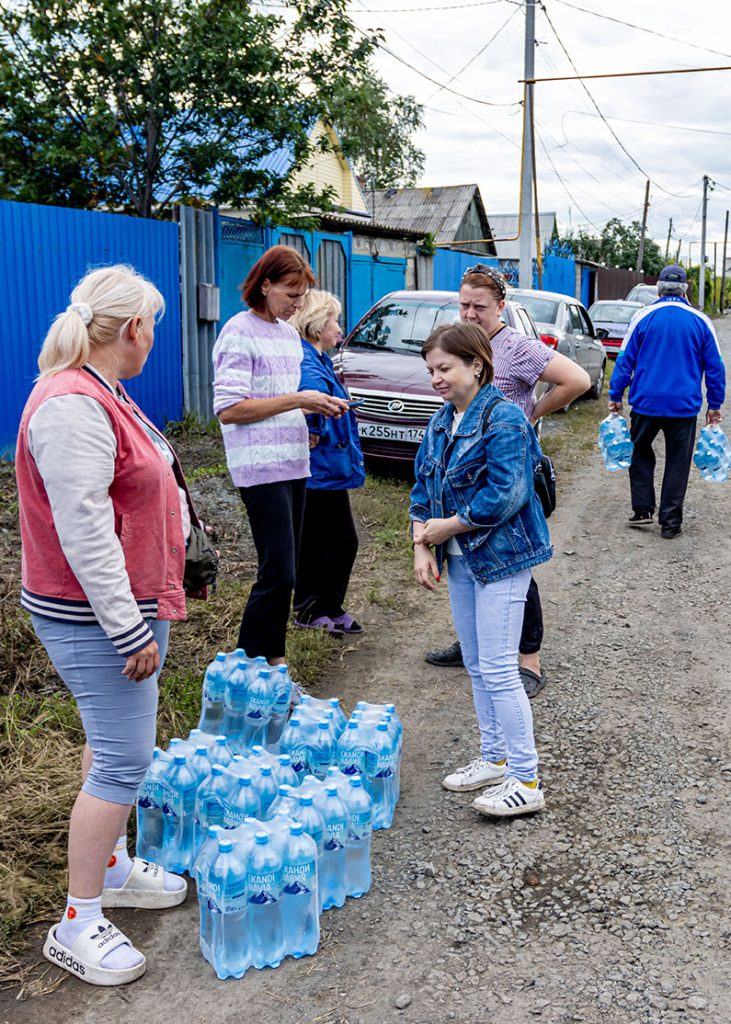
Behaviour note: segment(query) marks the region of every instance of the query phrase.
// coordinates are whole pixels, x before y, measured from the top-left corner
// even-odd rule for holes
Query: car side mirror
[[[602,328],[595,328],[595,334],[597,338],[602,339],[608,338],[609,334],[609,330]]]

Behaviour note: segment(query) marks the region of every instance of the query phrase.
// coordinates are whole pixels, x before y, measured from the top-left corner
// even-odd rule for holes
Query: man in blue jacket
[[[624,391],[629,385],[629,403],[631,407],[631,435],[635,449],[629,471],[633,515],[629,519],[629,526],[642,527],[652,525],[656,502],[654,484],[655,455],[653,443],[660,430],[664,434],[666,451],[658,518],[662,537],[672,539],[681,533],[683,505],[695,441],[697,417],[702,405],[702,380],[704,373],[707,399],[706,423],[719,423],[725,394],[725,370],[714,328],[709,318],[692,307],[686,298],[687,276],[683,267],[672,265],[662,269],[658,282],[658,300],[645,308],[632,320],[616,362],[609,389],[609,411],[621,413]]]

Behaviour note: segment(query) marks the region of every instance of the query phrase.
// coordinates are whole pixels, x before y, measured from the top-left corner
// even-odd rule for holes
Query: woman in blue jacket
[[[492,385],[493,367],[489,335],[476,323],[463,322],[438,328],[421,348],[435,390],[446,403],[431,419],[416,458],[411,510],[416,580],[428,590],[434,591],[446,559],[452,616],[471,680],[481,739],[480,757],[444,778],[444,787],[457,793],[491,787],[472,804],[485,815],[505,817],[540,811],[546,806],[540,783],[530,704],[518,671],[518,650],[531,567],[550,559],[552,553],[546,521],[534,489],[534,472],[541,455],[536,436],[523,412]]]
[[[358,548],[358,539],[351,511],[348,490],[363,486],[365,479],[364,463],[359,441],[355,414],[351,411],[339,418],[329,419],[317,414],[307,415],[310,443],[310,477],[307,481],[305,508],[294,596],[297,626],[305,628],[324,628],[333,635],[362,633],[362,627],[344,608],[345,597]],[[326,292],[313,290],[308,293],[304,307],[289,321],[302,336],[303,355],[300,390],[316,390],[348,401],[349,395],[336,374],[329,353],[342,337],[338,321],[342,306],[336,297]]]

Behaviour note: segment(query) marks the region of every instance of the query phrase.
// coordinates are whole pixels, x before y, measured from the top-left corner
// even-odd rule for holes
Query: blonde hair
[[[305,340],[314,343],[318,341],[321,333],[328,321],[332,317],[338,318],[342,310],[342,306],[338,298],[329,292],[313,289],[306,294],[303,307],[290,318],[289,322]]]
[[[153,284],[130,266],[119,264],[90,270],[78,283],[71,294],[71,302],[67,309],[56,317],[46,336],[38,360],[41,377],[52,375],[65,369],[81,367],[89,360],[93,347],[111,344],[119,339],[130,322],[136,318],[144,319],[164,314],[165,304],[163,296]]]

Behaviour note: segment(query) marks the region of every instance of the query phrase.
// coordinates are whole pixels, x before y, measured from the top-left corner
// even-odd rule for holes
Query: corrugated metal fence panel
[[[335,295],[340,300],[342,307],[341,323],[346,330],[349,322],[348,315],[348,262],[346,252],[340,240],[323,239],[318,246],[316,271],[319,287]]]
[[[467,253],[455,250],[438,249],[434,257],[433,280],[433,289],[438,290],[458,290],[465,271],[479,262],[497,269],[502,269],[500,261],[494,258],[480,257],[472,253]]]
[[[551,254],[547,254],[543,260],[542,290],[557,292],[575,298],[576,294],[576,263],[574,259]]]
[[[240,312],[245,308],[240,291],[240,287],[251,268],[266,250],[268,234],[267,230],[245,219],[221,216],[220,221],[220,260],[221,314],[220,325],[224,324],[233,316]]]
[[[176,209],[180,227],[183,346],[183,386],[185,411],[196,412],[205,419],[213,417],[212,392],[213,370],[211,357],[217,334],[218,320],[201,319],[199,284],[218,286],[220,277],[218,253],[219,237],[217,213],[181,206]]]
[[[122,216],[46,206],[0,201],[0,285],[5,313],[0,321],[0,457],[12,459],[19,418],[37,371],[37,359],[43,339],[55,315],[66,308],[71,290],[89,268],[121,262],[130,264],[152,280],[166,298],[166,314],[156,329],[154,347],[141,377],[129,383],[129,391],[159,427],[182,416],[182,388],[178,225]]]

